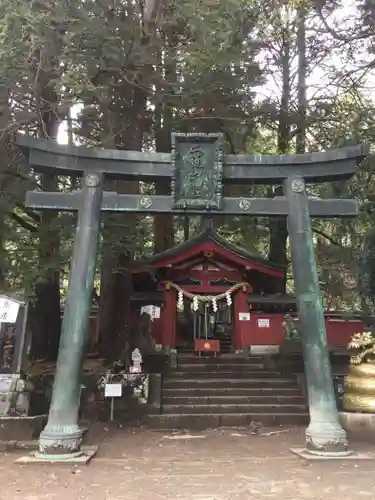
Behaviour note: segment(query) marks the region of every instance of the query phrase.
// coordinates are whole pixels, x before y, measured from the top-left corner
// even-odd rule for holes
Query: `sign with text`
[[[0,323],[15,323],[17,319],[18,311],[19,311],[20,303],[9,298],[8,297],[0,296]]]
[[[270,320],[266,318],[261,318],[257,320],[257,326],[260,328],[269,328],[270,326]]]
[[[238,312],[239,320],[242,321],[250,321],[250,313],[246,312],[240,312],[239,314]]]
[[[117,398],[122,396],[122,384],[120,383],[110,383],[105,385],[105,394],[104,394],[106,398]]]
[[[172,133],[172,170],[171,189],[174,200],[174,208],[193,209],[209,209],[220,210],[222,205],[222,192],[223,158],[220,147],[221,141],[221,134],[194,134]]]
[[[12,381],[13,375],[7,374],[1,374],[0,377],[0,394],[2,394],[10,392],[12,384]]]
[[[146,305],[148,306],[143,306],[141,309],[141,314],[146,313],[150,316],[152,321],[153,321],[160,318],[160,311],[161,311],[160,307],[159,307],[155,305]]]

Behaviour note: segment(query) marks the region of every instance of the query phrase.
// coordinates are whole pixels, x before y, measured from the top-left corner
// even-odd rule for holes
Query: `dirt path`
[[[292,429],[273,435],[252,435],[249,431],[228,429],[195,433],[189,437],[181,438],[181,433],[155,432],[143,429],[118,429],[98,426],[89,432],[88,441],[100,445],[100,450],[96,458],[87,466],[78,467],[55,465],[34,465],[22,466],[14,464],[15,453],[0,456],[0,469],[1,481],[0,500],[159,500],[252,500],[273,499],[284,500],[319,499],[347,499],[375,498],[374,461],[360,461],[308,463],[288,452],[290,447],[303,445],[303,430]],[[368,447],[365,451],[375,451]]]

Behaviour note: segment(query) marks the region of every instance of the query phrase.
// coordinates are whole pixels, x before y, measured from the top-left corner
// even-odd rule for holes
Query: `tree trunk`
[[[183,219],[183,226],[184,238],[184,242],[188,241],[190,237],[190,221],[188,216],[184,216]]]
[[[159,56],[159,87],[156,92],[158,99],[155,109],[155,143],[157,152],[163,152],[167,153],[171,152],[171,138],[173,117],[171,104],[168,98],[168,94],[176,79],[175,54],[175,45],[176,41],[174,32],[172,31],[164,36],[164,69],[162,60]],[[174,245],[174,223],[172,214],[159,214],[154,216],[154,255],[170,248]],[[169,179],[160,179],[155,182],[155,195],[170,195],[171,188]],[[159,99],[161,94],[164,94],[163,102]],[[163,80],[163,68],[165,71],[165,76]]]
[[[133,252],[130,248],[122,249],[116,249],[110,243],[105,241],[102,250],[102,258],[99,321],[99,353],[108,362],[120,359],[124,361],[124,357],[128,355],[131,342],[131,326],[130,322],[131,312],[132,275],[131,271],[133,256]],[[147,95],[141,87],[137,86],[132,89],[133,94],[132,129],[127,129],[125,133],[115,133],[119,129],[124,129],[121,117],[113,116],[109,102],[105,105],[107,115],[111,117],[107,129],[107,136],[104,146],[115,148],[120,143],[122,148],[133,150],[142,150]],[[105,225],[105,235],[117,234],[119,227],[129,234],[134,232],[138,217],[134,215],[115,214],[107,218]],[[110,181],[107,186],[110,190],[114,190],[120,193],[135,194],[139,193],[139,182]]]
[[[307,111],[306,88],[307,59],[306,56],[306,8],[303,1],[299,7],[297,20],[298,20],[297,36],[298,58],[298,118],[296,138],[296,154],[304,153],[306,149],[306,115]]]
[[[8,165],[8,152],[7,148],[8,138],[8,134],[4,131],[6,131],[10,121],[9,94],[9,90],[5,82],[0,82],[0,147],[1,151],[0,172],[4,172]],[[5,266],[5,258],[6,256],[4,247],[6,227],[5,223],[6,203],[7,200],[2,199],[0,202],[0,289],[3,291],[6,285],[5,280],[6,273]],[[1,193],[4,189],[4,184],[6,184],[6,179],[2,173],[0,181]]]
[[[36,295],[34,313],[38,315],[32,323],[39,326],[32,333],[34,345],[40,347],[39,356],[55,360],[58,353],[61,331],[60,280],[60,239],[57,212],[50,210],[44,210],[40,217],[39,236],[39,260],[41,271],[41,279],[35,290]],[[56,70],[58,62],[56,55],[56,47],[52,44],[40,50],[40,65],[38,76],[37,106],[40,112],[39,131],[39,137],[53,141],[57,140],[58,128],[60,122],[56,111],[58,104],[58,96],[51,82],[52,76]],[[58,179],[54,173],[44,173],[39,177],[43,191],[58,191]],[[35,346],[33,356],[38,357],[38,353]]]
[[[154,216],[154,255],[172,247],[174,243],[173,226],[173,214],[159,214]],[[170,111],[165,109],[164,116],[164,122],[163,127],[156,132],[156,152],[171,152],[171,126],[169,118]],[[170,179],[160,179],[155,182],[155,195],[170,195]]]
[[[287,21],[283,31],[283,38],[281,52],[282,86],[282,93],[279,113],[278,134],[278,141],[277,148],[279,154],[287,154],[290,142],[290,125],[289,116],[290,94],[290,55],[291,45],[290,36],[290,27]],[[269,226],[270,234],[269,253],[268,258],[276,264],[287,266],[287,253],[286,253],[288,233],[287,226],[287,222],[285,217],[275,217],[270,220]],[[272,196],[283,196],[283,190],[282,186],[275,186],[269,194]]]

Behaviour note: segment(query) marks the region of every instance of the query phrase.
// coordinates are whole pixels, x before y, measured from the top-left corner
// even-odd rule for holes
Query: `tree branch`
[[[38,228],[32,224],[28,222],[20,216],[14,212],[11,212],[10,214],[11,218],[19,224],[19,225],[33,233],[34,233],[38,232]]]
[[[325,233],[322,231],[315,228],[312,228],[313,233],[317,234],[317,235],[321,236],[326,239],[332,244],[339,247],[340,248],[344,248],[342,244],[341,244],[330,236]]]
[[[327,20],[324,16],[322,10],[322,6],[318,5],[316,9],[319,17],[328,33],[336,39],[347,43],[368,38],[374,34],[369,30],[360,32],[359,34],[349,37],[342,34],[344,32],[338,32],[328,24]]]
[[[32,219],[37,223],[40,223],[40,215],[36,212],[33,211],[29,209],[23,204],[19,202],[17,202],[16,205],[17,207],[23,211],[24,211],[25,214]]]

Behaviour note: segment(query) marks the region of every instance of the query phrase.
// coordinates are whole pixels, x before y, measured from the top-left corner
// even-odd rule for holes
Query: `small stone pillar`
[[[72,260],[66,306],[63,321],[61,338],[52,395],[51,403],[47,425],[40,435],[38,456],[42,458],[66,459],[81,455],[82,430],[78,427],[78,415],[80,403],[81,381],[90,312],[98,242],[99,238],[100,220],[103,186],[101,174],[93,173],[87,173],[84,177]]]

